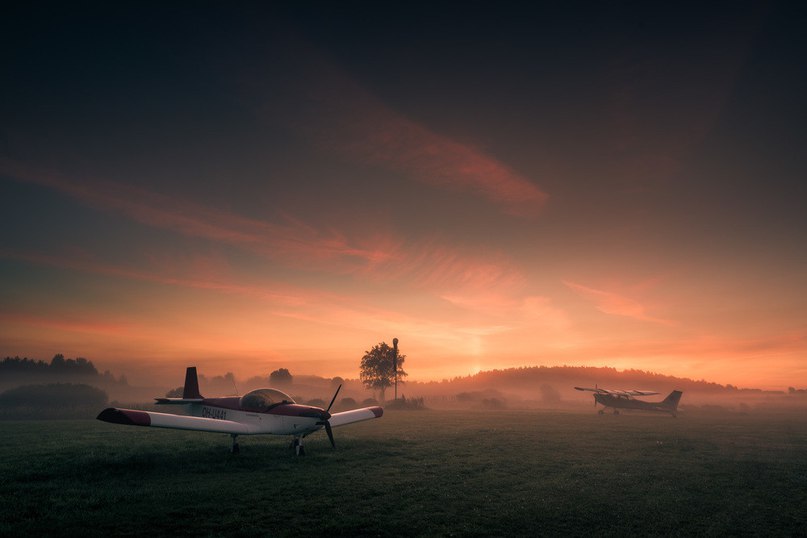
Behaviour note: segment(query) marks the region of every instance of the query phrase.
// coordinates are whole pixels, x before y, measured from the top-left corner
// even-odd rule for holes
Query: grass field
[[[225,435],[120,426],[93,421],[0,422],[0,535],[163,536],[290,536],[313,535],[373,536],[490,536],[581,535],[807,535],[807,417],[800,415],[683,415],[678,418],[650,415],[603,415],[527,411],[471,412],[429,410],[388,412],[382,419],[334,430],[338,448],[332,451],[323,433],[307,438],[307,457],[293,457],[285,437],[241,437],[241,454],[228,454],[230,439]]]

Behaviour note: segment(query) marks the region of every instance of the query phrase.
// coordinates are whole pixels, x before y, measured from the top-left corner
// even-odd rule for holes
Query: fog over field
[[[488,371],[436,382],[399,381],[398,398],[416,404],[415,408],[497,410],[528,409],[593,411],[593,393],[576,391],[574,387],[653,391],[659,394],[639,398],[646,401],[660,401],[673,390],[683,391],[679,412],[699,411],[747,413],[758,410],[807,408],[807,390],[796,386],[784,391],[766,391],[752,387],[737,387],[708,381],[687,379],[636,370],[621,371],[613,368],[587,367],[545,367],[537,366]],[[180,395],[185,373],[183,369],[178,369],[172,377],[153,378],[144,385],[131,385],[125,377],[106,371],[100,374],[91,361],[57,357],[50,362],[7,358],[0,363],[0,393],[16,387],[71,383],[85,384],[102,390],[115,405],[151,405],[156,397]],[[357,378],[330,378],[289,373],[289,379],[275,379],[270,374],[241,379],[228,372],[220,374],[200,371],[199,376],[200,391],[207,397],[240,395],[257,388],[273,387],[282,390],[300,402],[328,402],[338,387],[342,386],[336,408],[348,408],[368,404],[394,405],[395,387],[387,387],[383,401],[379,392],[369,389]],[[5,405],[0,397],[0,410]]]

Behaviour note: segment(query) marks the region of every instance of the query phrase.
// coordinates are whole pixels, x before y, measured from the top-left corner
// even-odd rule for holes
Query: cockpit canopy
[[[267,410],[272,406],[283,403],[295,403],[291,397],[281,391],[274,389],[256,389],[246,394],[240,398],[239,403],[240,408],[245,411],[258,412],[263,412]]]

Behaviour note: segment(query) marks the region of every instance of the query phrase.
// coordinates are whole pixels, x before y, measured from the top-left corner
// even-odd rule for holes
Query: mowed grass
[[[295,457],[283,436],[240,437],[241,454],[230,455],[227,435],[120,426],[93,421],[0,422],[0,535],[164,536],[413,536],[658,535],[807,535],[807,417],[803,415],[686,415],[676,418],[652,415],[606,415],[527,411],[476,412],[427,410],[387,412],[382,419],[335,429],[338,450],[332,450],[323,432],[306,439],[306,457]]]

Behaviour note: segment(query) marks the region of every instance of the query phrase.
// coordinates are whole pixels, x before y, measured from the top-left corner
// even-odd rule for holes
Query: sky
[[[2,80],[0,95],[0,354],[48,360],[56,353],[85,358],[136,383],[155,375],[178,376],[190,364],[208,374],[265,375],[282,366],[298,374],[356,377],[363,352],[397,336],[410,380],[439,380],[496,368],[543,365],[611,366],[767,389],[807,386],[807,164],[806,160],[807,8],[800,2],[552,2],[304,2],[242,3],[81,2],[24,4],[7,10],[0,25]]]

